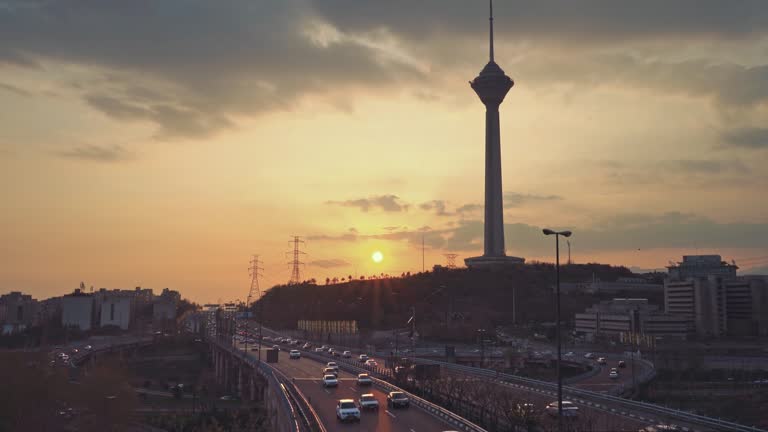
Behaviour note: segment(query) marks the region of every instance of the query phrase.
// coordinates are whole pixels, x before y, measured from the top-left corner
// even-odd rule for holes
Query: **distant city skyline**
[[[487,9],[466,1],[376,2],[299,1],[264,5],[235,0],[229,7],[169,0],[150,10],[138,4],[99,3],[84,14],[73,7],[57,10],[57,1],[40,3],[12,2],[0,9],[0,206],[0,293],[19,291],[41,298],[71,292],[82,281],[97,288],[168,287],[197,302],[244,299],[249,287],[248,259],[258,253],[264,263],[264,287],[289,281],[290,235],[305,237],[306,279],[421,271],[423,235],[427,268],[445,262],[444,253],[458,253],[459,261],[483,253],[483,114],[466,82],[487,59]],[[683,0],[672,5],[657,0],[630,5],[554,0],[541,7],[537,3],[510,1],[497,5],[496,58],[515,79],[514,101],[501,110],[504,216],[508,255],[552,262],[551,243],[540,234],[541,227],[573,229],[573,260],[660,269],[682,255],[714,253],[737,261],[742,270],[768,271],[768,172],[768,9],[760,1],[728,2]],[[376,250],[384,256],[379,264],[370,259]]]

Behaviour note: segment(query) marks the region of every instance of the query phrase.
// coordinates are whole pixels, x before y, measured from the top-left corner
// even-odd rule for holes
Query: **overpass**
[[[599,419],[598,423],[604,425],[606,430],[614,430],[619,427],[629,430],[637,430],[648,425],[662,423],[672,423],[677,424],[690,431],[745,432],[767,432],[761,429],[754,427],[674,409],[655,404],[635,401],[574,386],[564,386],[564,397],[576,404],[584,411]],[[472,377],[482,377],[496,384],[513,390],[534,402],[537,406],[556,400],[556,383],[532,379],[481,368],[416,357],[414,361],[418,363],[440,365],[443,370]],[[382,368],[373,372],[378,373],[380,377],[386,378],[389,371]],[[645,374],[653,374],[652,365],[646,365]],[[343,359],[327,356],[326,359],[344,363]],[[617,393],[623,392],[627,386],[619,386]],[[267,330],[269,334],[279,335],[279,333]],[[637,377],[643,380],[647,377]]]
[[[292,415],[289,407],[284,407],[287,414],[282,416],[282,421],[288,421],[298,431],[319,431],[338,430],[335,408],[337,400],[347,398],[358,399],[362,392],[374,394],[381,406],[379,412],[362,412],[359,430],[369,430],[399,432],[458,430],[470,432],[483,432],[483,429],[460,417],[444,409],[413,395],[409,395],[412,405],[410,409],[396,410],[386,408],[386,393],[399,389],[383,380],[375,379],[372,387],[362,390],[357,388],[356,381],[357,373],[365,371],[352,365],[343,365],[339,375],[339,387],[324,389],[320,381],[326,360],[309,352],[304,352],[300,360],[289,360],[287,351],[279,352],[277,363],[269,364],[256,360],[258,353],[251,351],[244,351],[241,347],[219,339],[209,339],[214,355],[215,368],[225,370],[237,369],[249,366],[259,368],[274,376],[277,382],[293,399],[294,406]],[[260,355],[266,359],[266,346]],[[221,376],[226,386],[226,372]]]

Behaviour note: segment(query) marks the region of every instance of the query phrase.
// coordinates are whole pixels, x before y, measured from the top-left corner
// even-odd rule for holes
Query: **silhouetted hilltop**
[[[297,285],[284,285],[272,287],[262,298],[265,322],[279,328],[295,328],[299,319],[316,320],[357,320],[360,329],[377,330],[408,327],[406,323],[411,315],[411,306],[415,307],[418,331],[425,337],[442,337],[450,326],[450,333],[461,332],[462,327],[472,331],[478,328],[513,323],[513,295],[517,302],[514,319],[517,323],[552,322],[554,315],[554,296],[555,270],[553,264],[534,263],[493,272],[463,269],[449,269],[437,267],[435,271],[415,274],[410,276],[368,280],[353,280],[349,282],[321,285],[309,282]],[[561,282],[584,282],[596,277],[603,281],[612,281],[633,275],[627,268],[598,264],[561,266]],[[601,298],[595,295],[575,293],[562,296],[563,320],[571,320],[574,312],[583,310]],[[259,311],[256,303],[253,311]]]

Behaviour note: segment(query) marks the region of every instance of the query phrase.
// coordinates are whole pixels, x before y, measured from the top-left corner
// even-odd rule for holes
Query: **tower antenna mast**
[[[494,38],[493,19],[494,21],[493,14],[493,0],[490,0],[490,9],[489,24],[490,30],[489,34],[490,42],[490,48],[489,52],[490,62],[494,62]]]

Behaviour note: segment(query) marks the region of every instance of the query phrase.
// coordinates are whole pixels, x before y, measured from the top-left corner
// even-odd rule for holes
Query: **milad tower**
[[[476,78],[469,83],[486,108],[485,171],[484,241],[484,255],[465,259],[465,264],[471,268],[497,268],[524,262],[524,258],[507,256],[505,250],[503,213],[501,154],[499,116],[499,108],[505,97],[514,84],[513,80],[494,62],[493,8],[492,0],[490,0],[490,14],[489,61]]]

